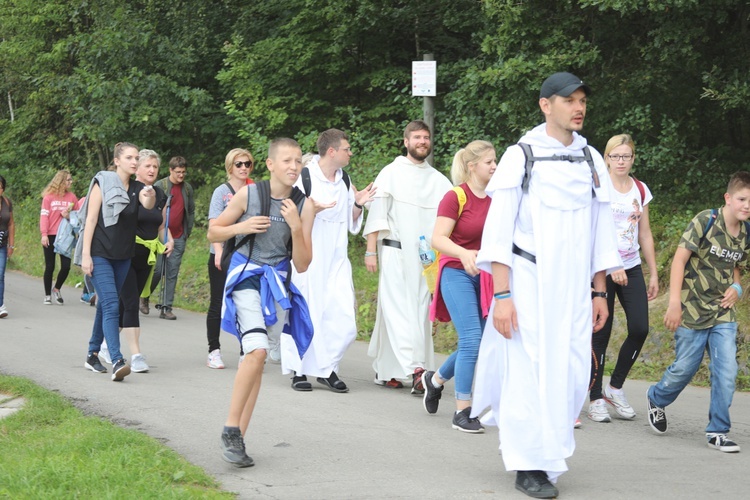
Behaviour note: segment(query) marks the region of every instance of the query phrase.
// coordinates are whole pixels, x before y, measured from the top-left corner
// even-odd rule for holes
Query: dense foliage
[[[9,180],[9,192],[18,198],[37,194],[54,169],[66,167],[83,176],[107,165],[114,142],[127,140],[169,156],[182,154],[192,163],[191,179],[196,185],[216,183],[225,151],[240,144],[262,158],[269,137],[293,135],[310,151],[318,132],[333,125],[349,132],[356,152],[351,169],[355,183],[369,181],[400,150],[400,132],[405,122],[421,115],[421,99],[410,97],[410,63],[431,52],[438,61],[439,96],[436,100],[436,165],[446,171],[455,148],[475,138],[489,138],[501,150],[541,119],[536,105],[540,81],[552,71],[569,70],[584,78],[594,88],[584,134],[600,150],[613,133],[633,133],[638,146],[637,174],[648,182],[665,213],[716,203],[730,172],[747,168],[750,133],[750,4],[743,0],[409,0],[300,0],[239,2],[74,0],[0,0],[0,170]]]

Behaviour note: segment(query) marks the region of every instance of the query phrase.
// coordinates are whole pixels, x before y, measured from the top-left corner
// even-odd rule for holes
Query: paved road
[[[293,499],[398,498],[527,498],[514,490],[514,474],[505,473],[498,453],[496,428],[482,435],[467,435],[450,429],[452,397],[446,393],[437,416],[426,415],[419,399],[405,391],[376,387],[364,343],[353,344],[342,365],[341,376],[352,389],[348,394],[335,394],[315,384],[314,392],[294,392],[276,364],[266,366],[261,395],[249,429],[248,451],[258,465],[239,470],[220,460],[217,442],[226,414],[238,357],[237,340],[223,336],[226,370],[211,370],[206,367],[205,315],[177,310],[178,321],[161,321],[154,315],[142,317],[142,347],[152,369],[148,374],[133,374],[120,384],[83,368],[94,309],[78,302],[78,291],[63,289],[66,306],[42,306],[42,281],[9,271],[6,280],[6,303],[11,315],[0,321],[0,372],[27,377],[66,396],[87,414],[96,414],[155,437],[216,477],[227,490],[239,493],[240,498]],[[750,394],[736,394],[732,411],[734,422],[733,437],[746,450],[738,454],[724,454],[706,447],[704,437],[709,390],[689,387],[668,410],[670,429],[667,435],[655,437],[649,429],[644,410],[646,383],[630,380],[625,388],[638,413],[636,420],[596,424],[584,418],[583,428],[576,431],[578,448],[559,484],[562,498],[744,498],[745,475],[750,468]]]

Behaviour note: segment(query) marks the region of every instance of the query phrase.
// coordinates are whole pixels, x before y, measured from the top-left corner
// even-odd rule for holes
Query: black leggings
[[[45,292],[45,296],[50,296],[52,288],[52,281],[55,265],[55,257],[54,244],[56,237],[55,235],[48,235],[48,239],[49,243],[47,247],[42,246],[45,260],[45,268],[43,276],[43,280]],[[60,260],[61,266],[55,282],[55,289],[60,290],[69,274],[71,263],[71,259],[60,254]]]
[[[628,334],[620,349],[616,365],[610,380],[610,385],[617,389],[621,389],[630,370],[636,361],[649,332],[649,321],[647,292],[641,265],[626,270],[628,281],[628,286],[616,285],[609,275],[607,279],[607,287],[609,316],[604,326],[600,331],[593,334],[592,341],[592,348],[593,354],[591,376],[590,402],[602,398],[602,385],[605,354],[610,339],[614,314],[615,293],[625,313],[627,324]]]
[[[215,255],[209,252],[208,267],[208,272],[210,288],[210,300],[207,313],[206,320],[208,348],[209,353],[216,349],[220,349],[220,335],[221,313],[223,298],[224,287],[226,279],[226,272],[216,268],[214,261]]]
[[[144,245],[136,244],[135,253],[131,261],[131,265],[120,294],[120,328],[139,327],[139,301],[140,295],[144,288],[152,266],[148,266],[148,260],[149,250]]]

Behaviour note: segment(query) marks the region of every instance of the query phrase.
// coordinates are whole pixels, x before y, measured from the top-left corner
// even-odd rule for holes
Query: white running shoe
[[[208,354],[207,365],[209,368],[216,369],[224,369],[225,366],[221,357],[220,349],[215,349]]]
[[[5,306],[4,305],[0,305],[0,318],[4,318],[8,316],[8,312]]]
[[[111,358],[106,342],[107,341],[103,341],[98,356],[100,360],[108,364],[112,364]]]
[[[145,356],[141,354],[136,354],[131,357],[131,371],[137,373],[143,373],[149,371],[149,366],[146,361]]]
[[[588,414],[588,418],[596,422],[610,422],[611,418],[608,412],[605,400],[603,399],[598,399],[590,403]]]
[[[622,419],[633,419],[636,415],[636,413],[632,407],[628,402],[623,391],[618,394],[613,393],[608,383],[603,392],[603,397],[605,401],[611,405]]]
[[[281,359],[280,344],[278,345],[272,346],[268,353],[267,357],[270,362],[275,364],[279,364],[281,363]]]

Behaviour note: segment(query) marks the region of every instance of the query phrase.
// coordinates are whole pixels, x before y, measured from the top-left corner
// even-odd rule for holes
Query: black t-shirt
[[[100,209],[96,228],[93,235],[91,246],[91,256],[103,257],[114,260],[121,260],[130,259],[134,256],[136,230],[138,223],[139,193],[145,187],[143,183],[132,179],[127,190],[129,199],[129,203],[119,215],[118,222],[111,226],[105,228],[103,218],[103,210]]]
[[[138,207],[138,223],[136,235],[145,240],[152,240],[158,237],[158,230],[163,221],[163,217],[162,210],[166,202],[166,196],[164,192],[161,188],[154,186],[155,194],[155,204],[153,208],[149,210],[139,204]]]

